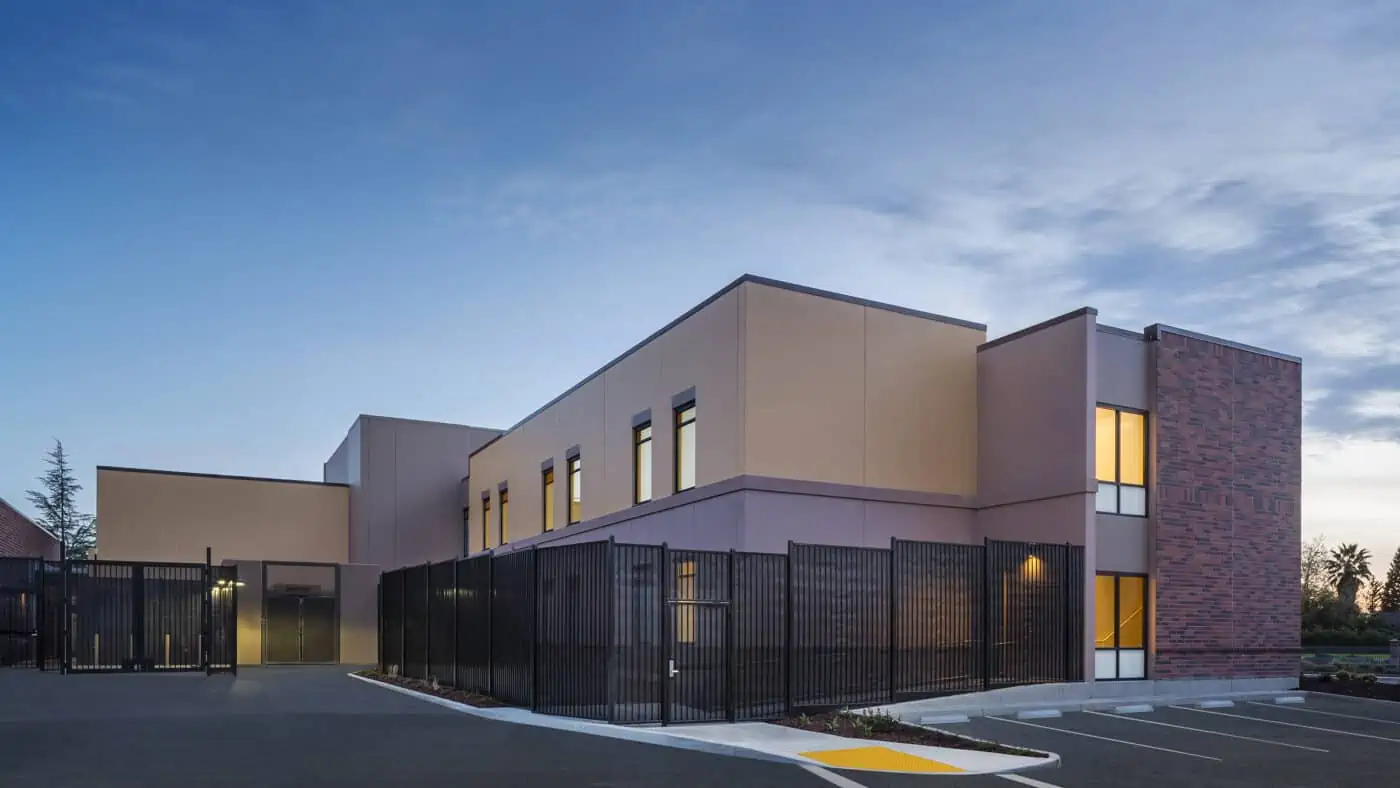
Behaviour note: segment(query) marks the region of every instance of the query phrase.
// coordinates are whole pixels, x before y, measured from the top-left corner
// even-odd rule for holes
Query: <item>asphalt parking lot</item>
[[[1148,788],[1228,786],[1232,788],[1374,788],[1396,784],[1400,768],[1400,704],[1307,694],[1302,705],[1278,705],[1270,701],[1238,702],[1230,708],[1163,707],[1141,714],[1074,712],[1057,719],[1027,720],[982,717],[963,724],[945,726],[947,730],[1010,744],[1057,752],[1062,758],[1061,768],[1032,771],[1024,776],[1038,783],[1063,788],[1142,786]]]

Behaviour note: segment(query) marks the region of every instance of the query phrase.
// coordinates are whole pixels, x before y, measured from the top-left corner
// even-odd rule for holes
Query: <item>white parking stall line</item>
[[[1033,788],[1061,788],[1059,786],[1039,780],[1014,773],[997,775],[1002,779],[1008,780],[1014,782]]]
[[[1172,706],[1172,708],[1199,714],[1207,714],[1262,723],[1337,734],[1381,741],[1400,743],[1400,739],[1320,727],[1250,716],[1205,710],[1181,706]]]
[[[1072,730],[999,717],[987,717],[990,719],[1005,723],[1025,726],[1060,733],[1115,743],[1189,757],[1218,762],[1222,760],[1221,758],[1176,750],[1167,748],[1076,731]]]
[[[1264,744],[1321,753],[1327,753],[1331,751],[1325,749],[1274,741],[1247,736],[1191,727],[1158,721],[1086,710],[1082,713],[1103,717],[1107,717],[1137,723],[1155,725],[1170,728],[1214,735]]]
[[[1356,715],[1305,708],[1299,708],[1292,706],[1284,706],[1280,707],[1273,704],[1268,704],[1250,701],[1251,704],[1273,708],[1282,708],[1288,711],[1323,715],[1333,717],[1351,719],[1393,725],[1400,725],[1400,721],[1380,719],[1360,715]]]

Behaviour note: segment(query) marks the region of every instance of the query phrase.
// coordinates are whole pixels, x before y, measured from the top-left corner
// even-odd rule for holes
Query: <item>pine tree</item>
[[[1380,592],[1380,612],[1400,612],[1400,548],[1394,555],[1389,567]]]
[[[61,441],[55,440],[54,448],[47,455],[48,470],[38,478],[46,492],[27,491],[28,499],[40,513],[35,522],[57,535],[66,549],[69,558],[78,559],[89,557],[96,549],[96,521],[93,516],[82,512],[77,506],[77,495],[83,488],[76,480]]]

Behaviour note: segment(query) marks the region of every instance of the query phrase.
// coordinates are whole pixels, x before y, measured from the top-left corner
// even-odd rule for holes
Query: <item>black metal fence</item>
[[[1084,552],[1081,546],[990,541],[980,546],[896,540],[886,549],[790,544],[788,555],[684,550],[603,541],[528,550],[400,569],[382,574],[380,592],[381,670],[492,695],[501,701],[552,714],[625,723],[673,723],[776,718],[803,709],[868,705],[1023,684],[1084,680]]]
[[[196,564],[96,561],[48,561],[25,558],[0,558],[0,664],[69,672],[176,671],[234,672],[237,664],[237,568]]]

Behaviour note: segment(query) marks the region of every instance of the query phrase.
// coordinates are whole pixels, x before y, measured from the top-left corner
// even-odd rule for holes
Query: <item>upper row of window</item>
[[[674,442],[673,491],[679,492],[693,488],[696,483],[696,404],[692,401],[673,409]],[[653,467],[652,452],[652,422],[648,419],[633,427],[632,455],[633,473],[632,496],[633,505],[652,500]],[[508,543],[510,524],[509,506],[511,490],[502,482],[497,495],[498,505],[493,522],[492,501],[489,490],[482,495],[482,528],[480,546],[482,550]],[[567,461],[567,525],[581,522],[582,505],[582,455],[573,455]],[[541,471],[542,518],[541,529],[546,532],[556,530],[555,473],[552,466]],[[467,530],[469,510],[463,509],[464,536]],[[495,543],[490,538],[493,524],[495,528]]]
[[[1147,448],[1146,415],[1142,412],[1125,409],[1100,406],[1096,408],[1095,429],[1095,471],[1097,482],[1096,510],[1100,512],[1139,516],[1147,515]]]

